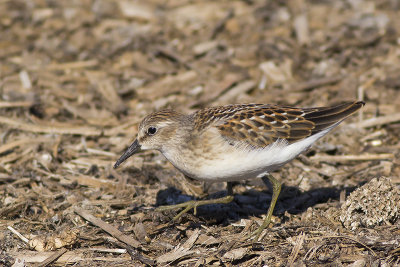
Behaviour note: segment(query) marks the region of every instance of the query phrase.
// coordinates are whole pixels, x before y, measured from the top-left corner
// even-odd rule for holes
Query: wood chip
[[[372,154],[352,155],[316,155],[310,158],[310,160],[320,161],[331,162],[341,162],[356,161],[360,161],[381,160],[389,160],[394,159],[394,154],[388,153],[384,153],[386,154]]]
[[[55,252],[45,260],[33,266],[38,267],[43,267],[48,265],[54,262],[55,261],[69,250],[65,249],[67,248],[61,248],[59,251]]]
[[[254,81],[250,80],[239,83],[238,85],[237,85],[229,89],[219,97],[218,96],[218,101],[222,103],[229,103],[233,101],[237,96],[244,94],[252,89],[256,86],[256,83]]]
[[[233,249],[227,252],[223,255],[223,258],[226,260],[232,261],[242,259],[248,253],[248,249],[246,248],[236,248],[238,249]]]
[[[181,246],[176,247],[175,249],[165,254],[164,254],[157,258],[157,263],[161,264],[174,261],[181,258],[192,254],[196,252],[192,250],[190,250],[196,241],[200,233],[200,230],[196,229],[184,244]]]
[[[73,251],[68,251],[66,252],[53,262],[53,263],[65,265],[70,264],[75,264],[81,262],[94,261],[115,263],[126,262],[131,259],[128,257],[113,258],[105,257],[91,257],[86,255],[88,251],[87,249],[76,249]],[[52,252],[40,252],[25,250],[21,250],[17,252],[11,252],[10,255],[15,258],[19,259],[28,263],[40,263],[44,261],[56,253]]]
[[[121,232],[119,230],[98,218],[95,217],[86,211],[82,209],[75,207],[74,211],[79,215],[93,224],[98,227],[99,227],[117,239],[126,244],[135,248],[140,248],[142,247],[140,242],[136,240],[129,236],[125,235]]]
[[[288,260],[288,266],[294,266],[294,263],[298,255],[300,250],[303,245],[306,235],[303,233],[302,233],[296,238],[296,242],[294,247],[293,248]]]
[[[79,61],[64,63],[60,64],[54,63],[47,66],[47,69],[52,70],[65,70],[85,68],[93,67],[99,64],[97,60],[89,60],[87,61]]]
[[[349,126],[359,128],[357,127],[364,128],[368,128],[378,126],[380,126],[392,123],[399,122],[400,120],[400,113],[397,113],[388,115],[385,116],[377,117],[365,120],[357,123],[349,124]]]
[[[33,105],[35,103],[28,101],[20,101],[10,102],[0,101],[0,108],[6,108],[23,107],[29,107]]]
[[[92,127],[82,126],[73,126],[70,124],[66,124],[56,123],[58,124],[53,126],[49,125],[46,125],[43,121],[43,125],[38,125],[30,123],[27,123],[17,119],[12,119],[5,117],[0,116],[0,124],[5,124],[12,128],[13,128],[29,132],[40,133],[63,134],[70,134],[88,136],[97,136],[102,134],[102,130],[97,129]]]

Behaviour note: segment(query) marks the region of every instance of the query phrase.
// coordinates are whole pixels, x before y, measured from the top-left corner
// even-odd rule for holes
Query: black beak
[[[114,166],[114,170],[115,169],[122,163],[131,156],[136,153],[140,151],[141,149],[140,143],[139,145],[137,138],[132,144],[125,152],[116,162]]]

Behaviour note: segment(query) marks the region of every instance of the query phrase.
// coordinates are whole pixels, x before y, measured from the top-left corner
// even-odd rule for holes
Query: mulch
[[[124,266],[129,265],[236,266],[400,266],[400,144],[400,93],[399,4],[395,1],[310,1],[298,0],[276,1],[198,1],[176,0],[165,1],[91,0],[78,1],[0,0],[0,266]],[[224,184],[192,185],[159,152],[147,151],[134,156],[116,170],[111,167],[134,138],[141,119],[151,112],[165,108],[172,108],[189,113],[203,107],[235,103],[269,103],[307,107],[328,105],[356,99],[366,101],[366,106],[301,156],[273,174],[284,183],[270,227],[263,232],[261,241],[255,242],[246,237],[262,222],[271,198],[271,191],[257,179],[234,184],[235,201],[231,203],[199,207],[196,213],[189,212],[176,221],[171,220],[178,212],[158,212],[156,206],[181,202],[197,198],[218,197],[226,195]]]

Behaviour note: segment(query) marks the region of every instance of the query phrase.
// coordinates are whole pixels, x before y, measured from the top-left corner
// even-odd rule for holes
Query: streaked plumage
[[[265,147],[279,139],[285,139],[290,144],[315,134],[325,129],[342,120],[356,111],[363,105],[360,101],[342,104],[334,107],[308,108],[298,108],[270,105],[257,104],[231,105],[213,108],[204,109],[194,113],[195,129],[202,129],[212,126],[216,126],[227,140],[233,140],[237,142],[245,142],[255,148]],[[220,125],[212,125],[216,123],[220,123]]]
[[[149,115],[140,123],[137,143],[144,149],[156,149],[162,152],[172,164],[186,175],[195,179],[213,181],[234,181],[258,177],[274,170],[286,163],[311,146],[314,142],[327,133],[347,117],[363,106],[363,102],[348,102],[334,107],[302,108],[260,104],[240,104],[206,108],[189,115],[185,115],[172,110],[162,110]],[[149,127],[155,127],[158,131],[153,135],[149,135],[147,131]],[[117,166],[123,161],[118,161]]]
[[[364,102],[349,102],[331,107],[301,108],[263,104],[239,104],[207,108],[188,115],[171,110],[164,110],[153,113],[144,118],[139,127],[137,138],[134,142],[115,164],[115,168],[132,155],[141,150],[155,149],[160,151],[175,167],[186,175],[194,179],[209,181],[237,181],[251,178],[262,177],[277,169],[286,163],[292,160],[344,120],[363,106]],[[279,181],[273,180],[274,186],[274,195],[268,215],[269,221],[280,189]]]

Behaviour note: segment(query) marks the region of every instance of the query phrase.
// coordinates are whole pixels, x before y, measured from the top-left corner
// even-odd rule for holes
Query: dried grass
[[[21,264],[90,266],[163,265],[215,266],[220,265],[267,266],[334,265],[351,266],[400,264],[400,221],[385,223],[370,229],[360,227],[351,231],[343,227],[339,220],[340,208],[349,192],[373,178],[386,176],[398,187],[400,170],[399,163],[400,62],[398,45],[400,22],[397,1],[306,1],[292,0],[281,3],[274,1],[142,1],[90,0],[80,1],[4,0],[0,3],[0,128],[0,265],[10,266],[17,261]],[[176,223],[171,223],[172,213],[162,214],[154,211],[154,205],[192,199],[171,186],[193,195],[199,188],[192,191],[170,164],[157,153],[149,152],[136,156],[116,172],[111,166],[126,146],[132,141],[141,118],[152,111],[167,107],[189,112],[204,106],[244,102],[274,103],[304,106],[320,106],[357,98],[368,102],[358,118],[354,116],[305,155],[274,174],[286,183],[277,205],[273,225],[264,232],[262,241],[258,243],[243,239],[266,212],[272,194],[256,181],[243,182],[235,187],[235,203],[199,208],[196,216],[189,213]],[[221,184],[210,185],[208,192],[214,196],[224,194]]]

